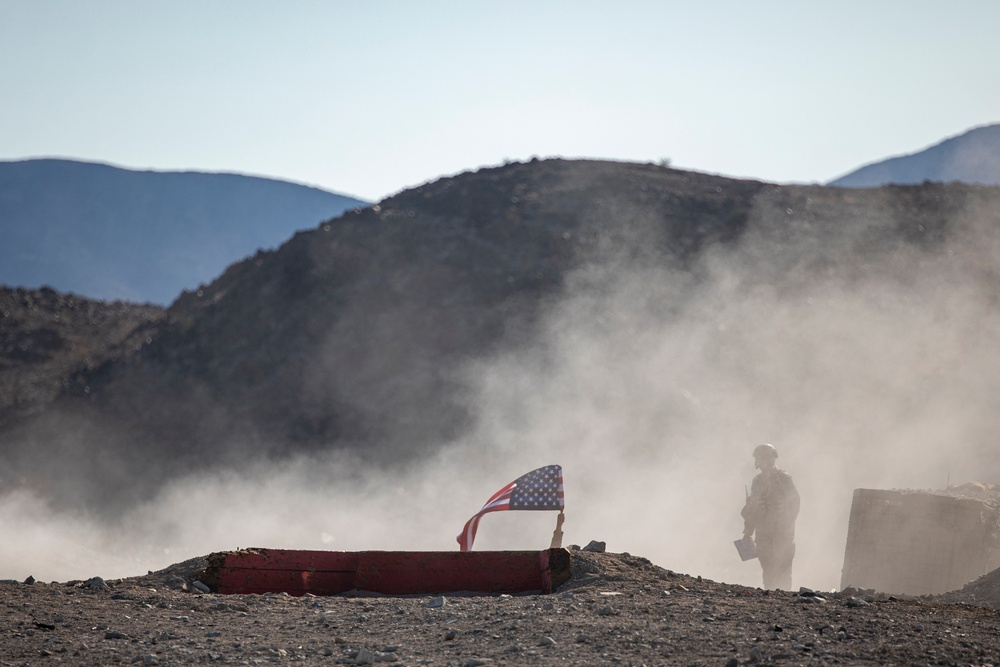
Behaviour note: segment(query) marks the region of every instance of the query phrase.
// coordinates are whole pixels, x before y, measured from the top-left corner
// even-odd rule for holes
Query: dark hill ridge
[[[151,494],[157,483],[194,466],[237,465],[255,452],[281,456],[291,451],[342,449],[397,466],[461,435],[470,423],[462,370],[468,362],[531,342],[539,316],[551,308],[570,281],[591,280],[590,289],[601,289],[601,278],[635,266],[668,267],[696,284],[707,252],[720,252],[753,238],[752,274],[798,276],[804,281],[831,274],[857,281],[866,272],[893,271],[891,258],[906,246],[930,254],[957,231],[956,214],[965,210],[990,211],[989,233],[1000,229],[1000,189],[958,185],[930,185],[861,191],[818,187],[785,187],[687,172],[646,164],[552,160],[516,163],[436,181],[301,232],[279,248],[236,263],[209,286],[183,293],[160,320],[149,319],[140,349],[95,368],[82,368],[65,381],[66,390],[38,416],[8,425],[5,435],[7,469],[31,478],[99,478],[103,482],[51,491],[73,502],[83,497],[116,503],[133,494]],[[606,273],[580,275],[579,270],[601,266]],[[844,252],[866,261],[843,263]]]
[[[105,302],[89,300],[48,289],[30,290],[0,287],[0,378],[0,428],[11,418],[41,409],[56,397],[73,374],[98,367],[111,359],[121,359],[138,346],[145,327],[158,321],[165,315],[165,309],[150,305],[141,305],[124,302]]]
[[[136,171],[100,164],[54,159],[38,159],[0,162],[0,220],[3,226],[3,239],[0,243],[0,285],[31,288],[45,286],[95,299],[123,299],[137,302],[170,303],[180,292],[216,278],[229,264],[264,248],[274,248],[300,230],[314,227],[321,221],[368,203],[319,189],[272,179],[222,173]]]
[[[867,165],[831,181],[830,185],[842,187],[876,187],[888,184],[918,184],[925,181],[942,182],[960,182],[993,185],[1000,185],[1000,123],[973,129],[915,153],[891,158]]]

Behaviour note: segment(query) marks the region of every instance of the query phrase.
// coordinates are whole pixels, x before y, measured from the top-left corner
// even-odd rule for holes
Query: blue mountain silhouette
[[[102,164],[59,159],[0,161],[0,285],[33,288],[45,286],[91,298],[169,304],[185,289],[194,289],[220,275],[227,266],[261,249],[275,248],[299,230],[311,228],[350,209],[368,205],[364,201],[315,188],[279,180],[227,173],[139,171]]]
[[[963,182],[973,184],[1000,185],[1000,123],[975,128],[916,153],[891,158],[867,165],[831,181],[828,185],[846,187],[876,187],[887,184],[918,184],[925,181],[938,182]]]

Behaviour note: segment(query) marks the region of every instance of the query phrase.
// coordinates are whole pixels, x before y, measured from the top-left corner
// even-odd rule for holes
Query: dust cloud
[[[668,269],[641,253],[626,253],[586,267],[567,278],[564,294],[550,304],[536,340],[465,367],[466,403],[476,418],[472,431],[403,471],[363,464],[342,454],[313,455],[241,471],[205,471],[171,482],[154,502],[129,509],[110,522],[86,515],[53,514],[26,490],[8,493],[0,503],[0,530],[9,537],[0,548],[1,577],[53,580],[132,576],[211,552],[248,547],[365,550],[455,550],[458,531],[494,491],[532,468],[554,463],[563,465],[567,508],[563,545],[605,541],[609,550],[644,556],[663,567],[733,584],[760,585],[759,564],[740,561],[732,541],[742,535],[741,506],[755,471],[751,451],[766,441],[779,451],[778,466],[792,474],[802,498],[792,585],[825,590],[839,588],[851,499],[854,488],[939,488],[968,481],[1000,482],[993,436],[1000,385],[1000,320],[995,291],[1000,235],[981,210],[965,210],[944,242],[930,247],[893,244],[859,250],[858,230],[798,235],[772,223],[776,205],[762,198],[753,226],[739,245],[710,249],[691,268]],[[553,512],[499,512],[482,519],[475,549],[536,549],[548,546],[555,520]]]
[[[561,462],[566,473],[567,533],[572,541],[605,540],[611,549],[645,556],[664,567],[732,583],[760,585],[759,564],[739,561],[732,541],[741,536],[743,495],[755,472],[751,452],[756,445],[770,441],[779,451],[778,465],[792,475],[802,496],[793,584],[827,590],[839,587],[853,489],[862,487],[935,489],[972,480],[999,482],[993,431],[997,412],[1000,315],[996,308],[997,228],[983,226],[982,211],[966,210],[945,243],[922,248],[895,243],[858,252],[858,235],[792,238],[785,226],[774,232],[762,221],[738,248],[713,250],[694,272],[674,273],[650,266],[593,266],[551,313],[545,337],[535,349],[482,367],[482,439],[494,442],[486,470],[498,469],[508,461]]]

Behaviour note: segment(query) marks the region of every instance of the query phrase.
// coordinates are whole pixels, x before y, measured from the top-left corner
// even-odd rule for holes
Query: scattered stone
[[[606,542],[593,540],[581,550],[587,552],[602,553],[606,553]]]
[[[211,589],[205,584],[198,579],[191,584],[194,588],[203,593],[211,593]]]
[[[107,590],[110,588],[105,581],[100,577],[92,577],[84,582],[84,587],[94,590]]]
[[[376,662],[398,662],[400,658],[394,653],[376,653]]]
[[[447,601],[444,596],[439,596],[429,601],[427,606],[430,608],[437,608],[445,606]]]

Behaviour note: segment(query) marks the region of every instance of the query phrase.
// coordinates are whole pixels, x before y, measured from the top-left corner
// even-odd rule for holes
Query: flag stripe
[[[470,550],[475,539],[480,518],[487,513],[495,511],[518,510],[563,510],[565,503],[561,465],[550,465],[531,471],[505,486],[491,496],[478,513],[468,520],[457,539],[461,552]]]

